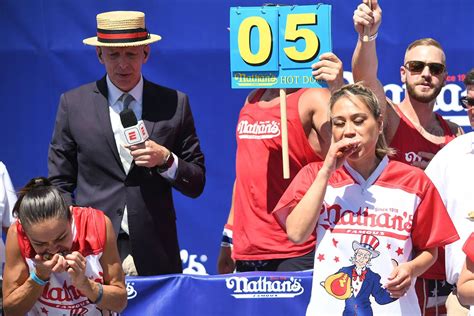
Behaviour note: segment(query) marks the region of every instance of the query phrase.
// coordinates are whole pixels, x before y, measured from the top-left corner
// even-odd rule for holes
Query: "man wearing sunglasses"
[[[426,173],[434,183],[442,198],[444,203],[460,237],[459,240],[445,247],[446,269],[447,281],[451,284],[456,284],[458,280],[465,261],[466,256],[462,249],[465,242],[474,229],[474,196],[472,193],[472,187],[466,185],[465,179],[471,179],[474,175],[474,169],[467,167],[474,165],[474,132],[470,132],[455,139],[437,153],[430,163],[426,170]],[[467,111],[471,126],[474,127],[474,67],[466,75],[464,82],[466,89],[466,96],[461,98],[461,104]],[[469,307],[460,305],[455,289],[448,297],[446,305],[448,315],[468,315],[469,311]]]
[[[352,61],[354,81],[363,81],[363,84],[372,89],[379,99],[384,119],[384,133],[387,141],[392,148],[396,149],[397,154],[390,159],[401,161],[425,169],[429,162],[438,151],[457,136],[463,133],[461,128],[454,123],[445,120],[438,114],[433,111],[436,99],[445,83],[447,73],[446,68],[446,58],[441,46],[436,40],[429,38],[416,40],[408,46],[400,72],[402,82],[406,85],[406,92],[405,97],[400,104],[395,104],[386,98],[383,87],[377,77],[378,61],[375,42],[382,17],[382,12],[377,0],[363,0],[354,12],[353,18],[355,28],[359,35],[359,39],[355,48]],[[445,300],[451,288],[445,281],[444,249],[438,249],[438,259],[432,267],[417,279],[416,286],[421,311],[423,315],[436,315],[443,312]]]

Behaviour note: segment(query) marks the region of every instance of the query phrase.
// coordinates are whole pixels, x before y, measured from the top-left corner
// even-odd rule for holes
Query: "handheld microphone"
[[[121,122],[124,128],[124,132],[127,145],[134,145],[142,143],[146,141],[149,137],[148,133],[144,124],[142,120],[137,121],[135,113],[130,109],[126,109],[120,112],[120,116]]]
[[[137,121],[137,118],[133,110],[129,109],[124,109],[120,114],[121,123],[124,128],[124,132],[126,141],[128,145],[133,145],[140,144],[146,141],[149,137],[149,136],[143,121],[141,120]],[[145,168],[150,176],[153,176],[153,171],[149,168]],[[135,164],[135,161],[132,162],[132,168]]]

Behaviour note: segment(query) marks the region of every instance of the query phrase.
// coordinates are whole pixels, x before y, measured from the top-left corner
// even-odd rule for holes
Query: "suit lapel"
[[[155,109],[154,110],[153,103],[158,99],[157,97],[153,95],[153,90],[151,87],[149,82],[145,79],[144,80],[143,94],[142,113],[142,119],[149,135],[153,135],[153,130],[155,126],[155,122],[148,119],[146,119],[154,116],[152,115],[151,115]]]
[[[108,101],[108,93],[105,75],[102,79],[96,82],[97,89],[95,90],[96,94],[94,102],[97,116],[100,126],[104,126],[101,130],[104,135],[116,161],[120,167],[123,172],[125,173],[117,148],[116,143],[111,124],[110,117]]]

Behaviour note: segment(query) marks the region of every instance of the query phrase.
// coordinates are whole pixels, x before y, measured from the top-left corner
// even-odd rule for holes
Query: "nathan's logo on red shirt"
[[[323,205],[320,216],[319,223],[324,229],[329,229],[333,232],[352,234],[372,234],[391,237],[402,240],[408,239],[412,229],[413,215],[397,209],[376,209],[369,214],[368,208],[362,209],[355,211],[349,209],[343,210],[342,206],[337,203],[332,205]]]
[[[406,162],[411,162],[422,161],[422,157],[413,152],[409,152],[405,153],[405,158]]]
[[[237,132],[239,139],[268,139],[276,137],[280,135],[280,122],[274,121],[257,121],[253,123],[249,123],[247,120],[243,120],[238,123]]]

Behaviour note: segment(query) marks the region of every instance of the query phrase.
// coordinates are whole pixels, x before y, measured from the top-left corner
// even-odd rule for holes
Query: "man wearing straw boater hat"
[[[118,245],[124,268],[128,274],[149,275],[180,273],[182,269],[179,253],[172,192],[173,187],[186,195],[194,198],[202,193],[205,181],[204,157],[201,150],[187,96],[182,92],[157,85],[145,79],[141,73],[141,67],[150,57],[150,44],[161,39],[160,35],[150,34],[146,28],[144,12],[116,11],[97,14],[97,36],[85,39],[84,44],[95,46],[99,62],[105,66],[106,74],[103,78],[67,92],[61,96],[53,137],[50,145],[48,166],[50,179],[64,194],[68,202],[103,210],[112,221],[118,237]],[[142,121],[149,136],[148,140],[135,145],[128,145],[123,124],[129,127],[135,124],[134,117]]]

